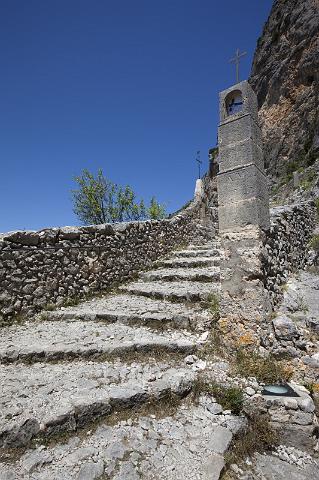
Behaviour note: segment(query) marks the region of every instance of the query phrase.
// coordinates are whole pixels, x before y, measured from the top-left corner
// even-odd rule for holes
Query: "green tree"
[[[146,207],[144,201],[137,202],[136,195],[130,186],[123,187],[110,181],[105,178],[101,169],[98,172],[96,177],[85,168],[80,176],[75,177],[75,180],[78,185],[78,189],[72,190],[72,194],[74,207],[74,212],[84,224],[95,224],[121,222],[126,221],[152,219],[160,219],[166,217],[165,208],[156,201],[155,196],[151,200],[150,205]]]
[[[147,214],[148,218],[153,219],[161,219],[165,218],[166,214],[165,207],[157,202],[155,197],[152,197],[151,202],[150,200],[150,205],[147,210]]]

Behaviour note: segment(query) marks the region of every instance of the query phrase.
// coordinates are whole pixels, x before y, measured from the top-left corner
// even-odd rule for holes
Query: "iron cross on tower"
[[[240,60],[243,56],[247,55],[247,52],[242,52],[241,54],[239,49],[237,49],[236,54],[236,56],[230,60],[230,63],[235,63],[236,65],[236,83],[239,83],[239,68]]]
[[[203,163],[201,159],[200,158],[200,151],[197,151],[196,157],[196,161],[198,164],[198,175],[199,175],[198,177],[200,180],[201,176],[201,164]]]

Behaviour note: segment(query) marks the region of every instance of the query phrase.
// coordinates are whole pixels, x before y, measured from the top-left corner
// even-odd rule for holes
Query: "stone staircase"
[[[42,315],[35,321],[3,328],[0,343],[0,350],[2,395],[0,401],[0,480],[27,479],[38,480],[145,479],[218,479],[224,464],[223,454],[227,450],[233,435],[241,426],[241,420],[230,414],[223,415],[222,408],[210,397],[202,395],[196,403],[191,402],[189,395],[199,373],[223,374],[223,365],[218,360],[209,362],[198,359],[207,339],[212,316],[204,306],[219,289],[220,244],[217,238],[202,245],[191,245],[158,262],[153,270],[142,272],[137,280],[119,287],[117,291],[98,298]]]

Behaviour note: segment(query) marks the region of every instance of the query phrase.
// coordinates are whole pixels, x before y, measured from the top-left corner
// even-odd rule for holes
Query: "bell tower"
[[[219,147],[219,173],[217,178],[219,206],[219,232],[236,231],[251,225],[255,225],[265,229],[269,229],[269,205],[267,179],[264,170],[264,163],[261,132],[258,122],[258,112],[257,97],[247,81],[243,81],[220,93],[220,122],[218,131]]]
[[[264,169],[264,164],[261,131],[258,124],[258,112],[257,99],[255,94],[247,81],[243,81],[220,93],[220,123],[218,132],[219,146],[219,172],[217,176],[219,231],[224,254],[221,263],[221,296],[219,325],[226,343],[238,346],[250,346],[254,348],[260,344],[261,332],[267,321],[271,306],[269,296],[264,285],[262,259],[263,255],[265,232],[269,227],[270,222],[267,180]]]

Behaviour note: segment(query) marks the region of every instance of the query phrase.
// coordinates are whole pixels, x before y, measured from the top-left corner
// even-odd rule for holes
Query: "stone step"
[[[154,270],[142,273],[140,276],[143,280],[151,281],[158,280],[162,280],[166,281],[177,280],[201,281],[208,282],[210,281],[215,282],[220,282],[220,271],[219,267],[208,267],[206,268],[180,268],[172,269],[174,268],[160,269]]]
[[[158,300],[140,296],[120,294],[118,295],[110,295],[100,298],[80,303],[78,306],[63,308],[54,312],[47,312],[48,320],[69,320],[102,321],[111,323],[116,322],[131,325],[144,325],[153,328],[162,329],[166,329],[170,326],[174,328],[189,328],[193,330],[201,330],[210,326],[211,319],[207,311],[201,309],[196,306],[190,306],[179,303],[175,303],[164,300]]]
[[[211,413],[215,404],[210,397],[201,397],[198,404],[189,406],[182,403],[172,411],[164,407],[162,414],[155,416],[156,411],[151,409],[139,415],[127,415],[115,422],[108,423],[106,418],[92,431],[84,431],[85,435],[77,435],[75,431],[70,439],[61,440],[50,446],[41,445],[25,451],[21,457],[9,463],[0,463],[0,479],[5,480],[88,480],[107,478],[114,480],[152,480],[156,479],[169,480],[219,480],[224,464],[224,456],[228,449],[234,434],[238,433],[243,425],[243,420],[232,415],[215,414]]]
[[[220,266],[220,258],[216,256],[217,257],[208,257],[202,256],[198,257],[196,256],[194,257],[190,257],[180,258],[176,257],[170,258],[166,260],[158,261],[156,264],[157,267],[174,268],[186,268],[207,267]]]
[[[216,249],[190,249],[182,250],[174,252],[173,257],[179,257],[177,258],[184,257],[200,257],[204,258],[215,257],[219,257],[220,255],[220,250],[215,248]]]
[[[92,423],[104,416],[143,404],[151,399],[157,400],[170,392],[182,397],[191,390],[195,377],[195,372],[184,364],[172,367],[164,363],[151,362],[147,364],[133,363],[129,365],[120,362],[108,363],[87,362],[52,364],[39,363],[32,365],[9,365],[1,367],[0,374],[2,389],[0,401],[0,447],[4,448],[21,447],[27,445],[34,436],[41,435],[45,437],[76,430]]]
[[[165,333],[155,332],[143,327],[132,327],[115,323],[107,325],[91,321],[78,321],[70,322],[61,320],[54,322],[47,321],[17,326],[7,327],[3,329],[0,341],[0,363],[10,363],[19,361],[33,363],[42,361],[49,362],[66,359],[87,358],[96,359],[112,357],[125,357],[130,354],[141,355],[147,352],[161,353],[165,352],[172,353],[192,353],[196,348],[196,336],[176,331]]]
[[[221,244],[220,240],[215,240],[209,243],[197,244],[189,244],[186,249],[191,250],[205,250],[216,249],[221,248]]]
[[[165,282],[166,281],[150,282],[137,281],[120,287],[120,290],[137,295],[141,295],[152,298],[157,298],[175,301],[185,301],[192,302],[206,300],[211,294],[219,291],[219,284],[199,282],[182,281],[184,282],[177,281]]]

